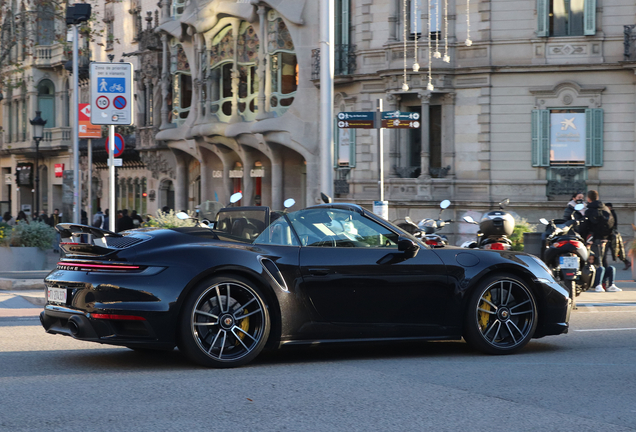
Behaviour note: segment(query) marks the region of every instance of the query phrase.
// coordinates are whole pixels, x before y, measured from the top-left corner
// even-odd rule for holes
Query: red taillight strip
[[[118,320],[141,321],[145,321],[146,319],[142,317],[138,316],[127,315],[111,314],[91,314],[90,317],[95,319]]]
[[[122,265],[114,265],[92,264],[83,264],[67,262],[58,262],[57,265],[68,266],[72,266],[82,268],[89,268],[106,269],[129,270],[136,270],[140,269],[140,266]]]
[[[84,243],[70,242],[61,242],[58,244],[63,245],[78,245],[87,244],[88,246],[88,243]]]

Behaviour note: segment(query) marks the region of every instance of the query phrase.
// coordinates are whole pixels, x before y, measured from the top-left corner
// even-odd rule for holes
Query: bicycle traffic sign
[[[132,125],[134,116],[132,108],[134,104],[128,104],[128,100],[132,100],[133,89],[132,68],[132,64],[128,63],[115,63],[93,62],[90,64],[91,94],[91,104],[93,115],[91,119],[92,124],[97,125]]]
[[[123,154],[125,146],[124,141],[124,140],[121,134],[117,133],[115,133],[115,146],[114,157],[119,157]],[[109,138],[106,138],[106,145],[105,143],[107,153],[110,154],[110,149]]]

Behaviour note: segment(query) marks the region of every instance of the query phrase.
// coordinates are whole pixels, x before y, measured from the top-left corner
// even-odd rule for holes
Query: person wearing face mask
[[[584,216],[586,208],[580,211],[575,211],[574,207],[578,204],[582,204],[586,205],[584,192],[577,192],[572,195],[571,201],[568,203],[564,212],[563,219],[571,219],[573,214],[575,219],[580,219]]]

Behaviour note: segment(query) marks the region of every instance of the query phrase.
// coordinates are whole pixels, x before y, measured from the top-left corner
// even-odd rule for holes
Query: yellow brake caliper
[[[241,319],[239,326],[243,331],[247,332],[249,328],[249,317],[248,317]],[[238,337],[242,340],[244,339],[245,335],[243,332],[239,332]],[[244,308],[243,313],[243,314],[247,314],[249,310],[245,309]],[[238,340],[236,344],[237,346],[238,344]]]
[[[478,310],[478,321],[481,328],[485,329],[490,319],[490,314],[484,311],[491,311],[492,307],[486,301],[482,301],[479,308],[484,310]],[[483,300],[492,301],[491,292],[488,292],[484,297],[483,295]]]

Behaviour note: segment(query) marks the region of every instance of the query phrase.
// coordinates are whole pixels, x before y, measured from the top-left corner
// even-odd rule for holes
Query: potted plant
[[[55,230],[48,225],[42,222],[33,221],[30,223],[20,222],[13,227],[6,227],[0,228],[1,235],[0,240],[0,270],[9,271],[43,270],[45,265],[46,259],[45,250],[51,248],[55,237]]]

